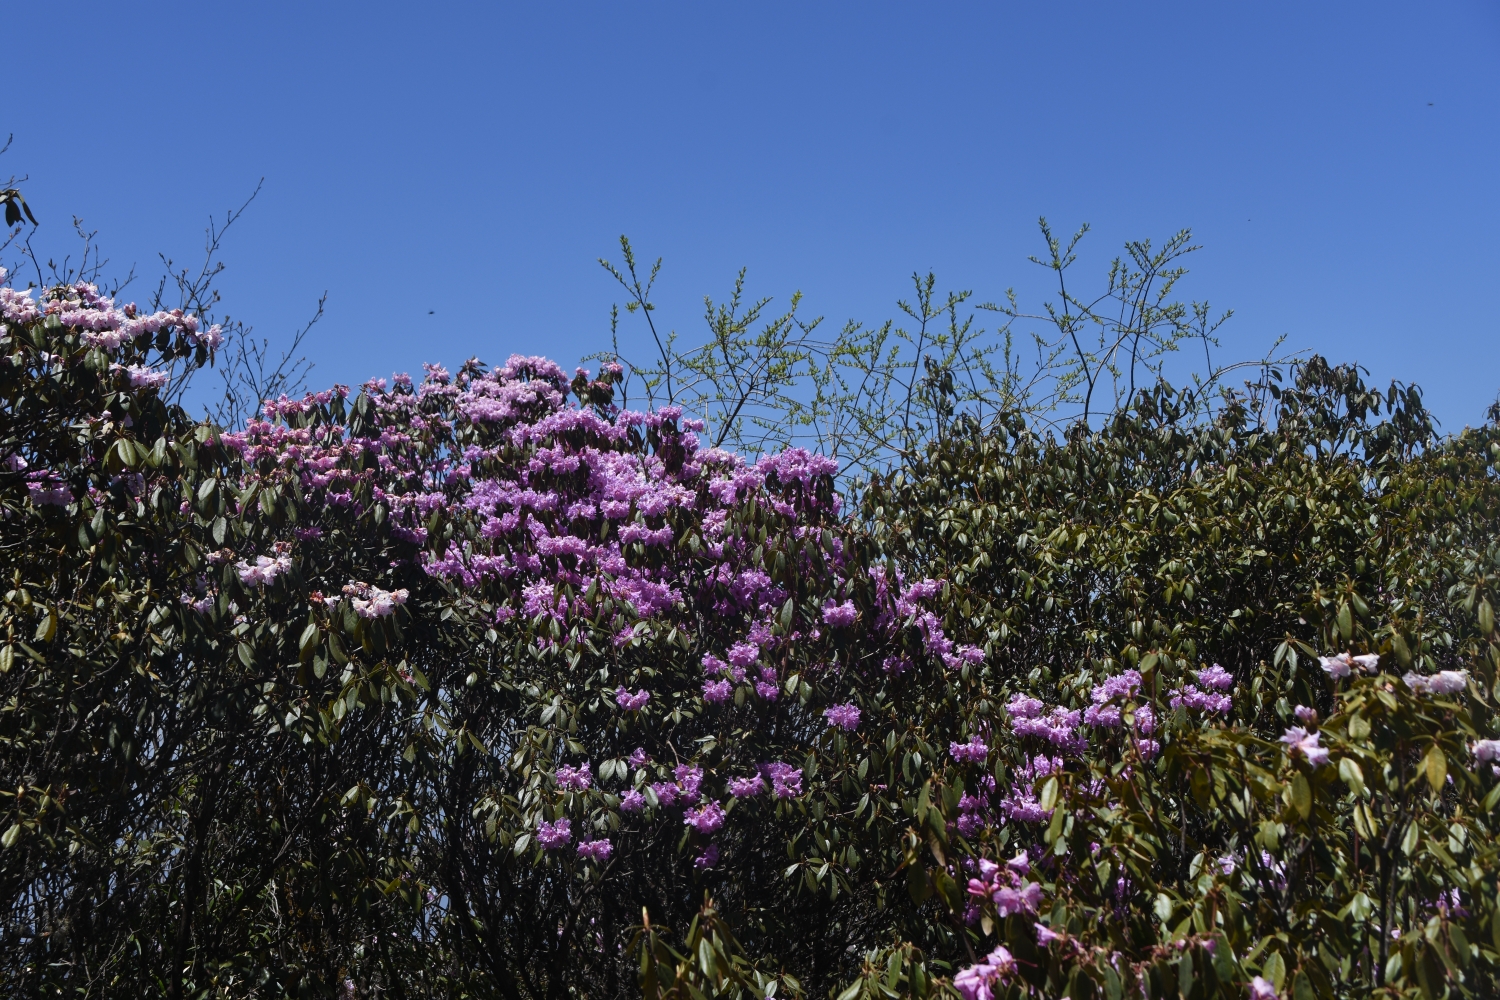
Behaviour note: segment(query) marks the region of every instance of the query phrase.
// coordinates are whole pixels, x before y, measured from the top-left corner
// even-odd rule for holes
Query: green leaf
[[[1448,925],[1449,938],[1456,956],[1460,964],[1467,967],[1471,961],[1470,947],[1467,937],[1458,923],[1454,922]]]
[[[304,629],[299,640],[299,651],[302,662],[307,662],[311,657],[318,647],[321,635],[318,625],[310,622]]]
[[[1358,764],[1353,758],[1345,757],[1339,761],[1339,774],[1342,781],[1358,796],[1364,796],[1365,788],[1362,772]]]
[[[1172,899],[1164,893],[1158,893],[1155,900],[1154,907],[1154,911],[1157,917],[1164,923],[1170,921],[1174,911],[1174,905]]]
[[[1276,991],[1280,992],[1285,980],[1286,972],[1285,962],[1279,952],[1272,952],[1262,964],[1262,975],[1272,983]]]
[[[1447,763],[1446,756],[1438,744],[1434,743],[1426,755],[1423,762],[1423,769],[1429,784],[1435,793],[1441,793],[1447,774]]]
[[[1294,775],[1291,787],[1293,805],[1299,815],[1305,820],[1309,818],[1312,807],[1312,797],[1310,785],[1304,773],[1299,772]]]
[[[1309,976],[1305,971],[1299,970],[1293,980],[1293,1000],[1318,1000]]]
[[[1040,795],[1039,802],[1042,809],[1050,811],[1056,806],[1059,792],[1059,782],[1057,776],[1049,776],[1043,784]]]

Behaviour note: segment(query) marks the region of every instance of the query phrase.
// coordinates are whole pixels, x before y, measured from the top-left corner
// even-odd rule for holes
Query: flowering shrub
[[[619,370],[568,373],[538,357],[267,402],[260,417],[233,433],[190,421],[143,372],[208,363],[217,342],[189,316],[144,317],[77,286],[0,296],[5,601],[0,762],[7,777],[0,869],[6,894],[4,978],[33,993],[105,981],[175,996],[364,993],[493,996],[1059,996],[1329,996],[1378,990],[1483,994],[1495,985],[1497,735],[1492,724],[1497,435],[1493,424],[1437,443],[1410,395],[1382,422],[1361,390],[1312,369],[1265,415],[1240,400],[1209,416],[1158,390],[1103,432],[1043,440],[1018,424],[947,439],[844,511],[831,461],[794,449],[749,460],[699,444],[697,425],[671,406],[638,415],[615,406]]]

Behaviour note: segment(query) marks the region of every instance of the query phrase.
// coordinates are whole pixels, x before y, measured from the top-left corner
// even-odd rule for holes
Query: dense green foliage
[[[929,719],[954,714],[996,720],[1005,694],[1022,690],[1054,703],[1086,705],[1090,687],[1125,667],[1138,667],[1157,704],[1205,663],[1223,663],[1237,680],[1231,727],[1204,726],[1181,710],[1169,717],[1161,762],[1130,777],[1127,750],[1066,776],[1055,794],[1064,801],[1093,778],[1110,786],[1109,804],[1091,800],[1043,836],[1049,847],[1093,862],[1059,884],[1057,913],[1088,948],[1134,954],[1155,989],[1171,994],[1180,973],[1154,947],[1220,929],[1240,959],[1279,955],[1277,984],[1291,987],[1300,968],[1317,995],[1359,995],[1383,980],[1441,994],[1449,972],[1474,996],[1494,991],[1500,919],[1496,914],[1495,775],[1469,755],[1475,736],[1493,737],[1495,572],[1500,566],[1500,434],[1493,423],[1438,442],[1413,391],[1370,392],[1351,369],[1333,369],[1314,358],[1287,388],[1271,380],[1206,415],[1191,397],[1158,388],[1097,433],[1076,433],[1060,443],[1037,437],[1018,423],[952,439],[867,499],[864,514],[883,550],[951,583],[958,614],[989,633],[992,670],[972,689],[926,707]],[[1275,740],[1300,704],[1316,709],[1337,767],[1291,766]],[[1391,672],[1337,684],[1320,668],[1316,650],[1378,651]],[[1467,668],[1474,680],[1466,695],[1435,700],[1415,694],[1393,674]],[[1197,975],[1231,966],[1197,953]],[[1230,874],[1214,867],[1227,856],[1239,862]],[[1464,904],[1443,903],[1456,888]]]
[[[198,423],[161,398],[155,369],[205,364],[214,343],[186,316],[139,321],[78,285],[50,290],[35,308],[8,291],[0,381],[0,570],[6,577],[0,657],[0,902],[4,920],[0,980],[13,995],[609,997],[987,995],[1244,997],[1251,989],[1295,997],[1493,995],[1500,986],[1496,739],[1495,575],[1500,569],[1500,430],[1495,423],[1437,439],[1413,389],[1367,390],[1356,371],[1313,360],[1232,395],[1139,391],[1103,425],[1050,436],[1009,410],[981,421],[956,411],[841,517],[829,465],[793,451],[749,463],[700,446],[677,410],[632,416],[614,407],[620,371],[570,379],[540,358],[278,403],[238,435]],[[1378,653],[1379,667],[1320,658]]]

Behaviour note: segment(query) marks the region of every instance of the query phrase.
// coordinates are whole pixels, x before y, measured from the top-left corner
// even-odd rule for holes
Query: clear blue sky
[[[756,294],[806,293],[806,309],[834,321],[887,318],[916,268],[991,300],[1011,286],[1039,306],[1044,276],[1024,258],[1039,249],[1034,220],[1044,213],[1061,229],[1092,223],[1084,265],[1096,276],[1125,240],[1191,228],[1204,246],[1183,291],[1237,311],[1225,332],[1227,355],[1259,356],[1275,338],[1423,385],[1448,430],[1479,420],[1500,387],[1500,244],[1500,6],[1490,0],[1433,0],[1427,3],[687,4],[16,4],[6,11],[6,93],[0,129],[17,137],[0,171],[30,174],[24,191],[45,224],[38,243],[59,253],[71,214],[97,230],[116,267],[156,274],[156,251],[191,260],[207,216],[241,200],[264,175],[265,191],[229,241],[224,289],[230,311],[275,338],[295,327],[326,288],[329,312],[312,345],[316,383],[348,382],[475,354],[546,353],[566,363],[604,345],[616,289],[594,261],[627,232],[644,254],[667,258],[657,295],[662,322],[698,337],[704,294],[722,295],[742,264]]]

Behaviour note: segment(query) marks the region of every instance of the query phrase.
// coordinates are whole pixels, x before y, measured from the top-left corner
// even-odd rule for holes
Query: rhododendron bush
[[[529,356],[269,402],[243,429],[201,425],[161,398],[160,370],[209,363],[219,334],[185,314],[140,315],[83,285],[0,293],[5,616],[0,668],[5,981],[28,994],[583,996],[1312,996],[1492,993],[1500,951],[1493,816],[1500,797],[1492,596],[1500,439],[1493,424],[1437,441],[1413,392],[1377,394],[1316,363],[1270,395],[1227,398],[1214,410],[1158,387],[1102,429],[1042,438],[1018,421],[964,425],[850,499],[835,490],[836,463],[796,449],[751,458],[705,447],[681,410],[632,413],[616,407],[619,368],[571,372]]]

